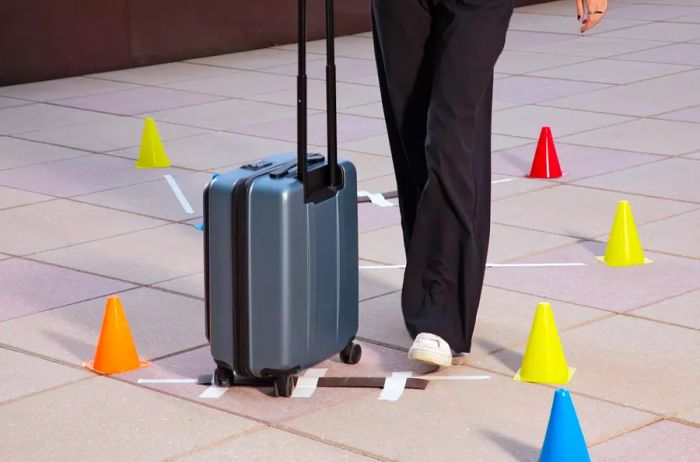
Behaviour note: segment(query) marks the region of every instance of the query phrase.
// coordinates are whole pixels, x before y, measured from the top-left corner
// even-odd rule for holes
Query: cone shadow
[[[481,433],[494,442],[504,450],[510,454],[514,459],[520,462],[532,462],[537,461],[540,452],[539,448],[529,445],[507,435],[491,430],[482,430]]]
[[[523,358],[523,354],[492,341],[478,338],[474,340],[480,346],[488,351],[490,356],[494,358],[513,373],[515,374],[519,369],[522,363]]]
[[[66,335],[58,332],[45,329],[41,331],[44,336],[62,347],[67,351],[78,359],[78,364],[82,361],[91,360],[95,352],[95,346],[87,342]]]

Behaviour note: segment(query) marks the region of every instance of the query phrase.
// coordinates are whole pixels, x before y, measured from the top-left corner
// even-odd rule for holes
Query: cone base
[[[595,258],[609,266],[614,267],[638,266],[643,265],[655,263],[652,260],[645,257],[643,263],[635,264],[624,264],[620,265],[612,264],[608,262],[605,260],[605,256],[596,256]]]
[[[567,380],[564,382],[539,382],[535,381],[527,380],[521,377],[521,370],[518,370],[516,374],[513,378],[514,381],[522,382],[535,383],[542,383],[562,385],[568,384],[572,378],[577,368],[568,367],[569,374]]]
[[[143,164],[135,163],[133,167],[141,169],[156,168],[166,168],[170,167],[170,163],[164,164]]]
[[[552,176],[548,177],[540,176],[533,176],[530,174],[525,175],[524,178],[533,179],[535,179],[548,180],[561,178],[569,174],[565,171],[559,176]]]
[[[108,375],[119,374],[133,371],[150,365],[151,363],[150,361],[140,360],[138,367],[129,369],[112,372],[105,372],[95,369],[94,365],[94,361],[84,362],[83,361],[82,366],[98,374],[103,375]]]

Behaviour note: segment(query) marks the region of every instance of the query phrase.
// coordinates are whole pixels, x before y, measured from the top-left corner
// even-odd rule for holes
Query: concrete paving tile
[[[4,434],[8,439],[3,452],[10,460],[45,460],[53,458],[63,460],[165,460],[183,452],[210,445],[223,439],[255,428],[255,423],[242,418],[105,378],[96,378],[66,386],[5,405],[1,409]]]
[[[354,77],[376,76],[377,72],[376,64],[374,60],[349,58],[345,57],[337,57],[335,62],[336,68],[336,78],[338,82],[344,82]],[[308,55],[312,59],[307,62],[307,70],[306,74],[309,79],[315,79],[325,81],[326,65],[326,60],[322,57],[315,55]],[[293,61],[292,63],[279,66],[266,67],[263,72],[294,76],[298,74],[298,68],[296,54],[292,54]]]
[[[559,183],[544,180],[540,181],[527,181],[507,175],[493,174],[492,177],[492,182],[498,182],[498,183],[492,185],[491,192],[492,200],[500,200],[509,197],[518,195],[527,192],[554,187]],[[499,182],[504,180],[510,180],[506,182]]]
[[[104,94],[93,95],[57,100],[54,104],[120,115],[133,115],[206,103],[225,99],[224,97],[153,87],[141,87],[133,89],[117,91]]]
[[[658,116],[658,118],[668,120],[683,121],[687,122],[700,123],[700,105],[690,108],[681,110],[668,113]]]
[[[515,263],[585,263],[587,266],[562,268],[498,268],[487,272],[485,283],[492,286],[535,295],[545,299],[558,300],[618,312],[625,312],[679,295],[700,287],[700,280],[696,277],[700,269],[700,263],[696,260],[645,252],[645,256],[653,260],[653,264],[621,268],[610,267],[598,261],[593,257],[605,254],[605,243],[585,242],[511,261]]]
[[[571,6],[570,2],[560,0],[558,1],[554,1],[538,4],[519,7],[518,10],[523,13],[544,14],[559,16],[571,16]],[[615,6],[615,4],[608,6],[611,7]]]
[[[696,151],[700,146],[700,134],[696,124],[680,122],[648,119],[642,119],[613,126],[591,130],[587,132],[559,138],[560,142],[564,142],[605,148],[618,149],[644,153],[671,155],[677,155]]]
[[[0,108],[3,108],[12,107],[30,104],[28,101],[24,100],[17,99],[4,97],[0,97]]]
[[[132,288],[129,284],[101,277],[31,261],[14,259],[0,261],[0,305],[4,307],[0,316],[0,320],[15,318],[92,298],[110,294]]]
[[[337,57],[344,57],[369,60],[374,59],[374,50],[371,37],[351,36],[336,37],[335,44],[335,52]],[[316,40],[307,43],[307,51],[311,54],[315,54],[325,56],[326,45],[324,40]],[[279,49],[294,51],[298,50],[296,44],[289,44],[277,47]]]
[[[158,112],[152,115],[158,120],[214,130],[225,130],[237,127],[273,121],[293,117],[296,113],[295,109],[278,105],[244,100],[230,100]]]
[[[684,43],[679,43],[671,45],[635,53],[619,56],[618,59],[634,61],[691,65],[697,66],[700,65],[700,44]]]
[[[533,140],[530,138],[515,137],[504,135],[492,134],[491,145],[492,143],[492,151],[496,151],[524,145],[531,143]]]
[[[670,414],[696,404],[698,400],[697,390],[687,385],[697,382],[697,372],[700,365],[700,357],[688,353],[700,340],[700,332],[693,330],[625,316],[615,316],[560,333],[568,363],[577,368],[576,374],[567,386],[569,390],[660,414]],[[475,363],[479,367],[510,374],[518,368],[525,344],[513,351],[502,351]]]
[[[700,424],[700,407],[695,407],[697,408],[690,409],[682,412],[678,414],[678,417],[690,422],[692,422],[696,424]]]
[[[665,200],[563,185],[558,187],[529,193],[493,203],[492,221],[497,223],[583,238],[593,238],[606,234],[610,229],[618,201],[624,199],[631,200],[637,226],[656,220],[694,209],[694,205],[674,202]],[[531,205],[537,203],[537,208]]]
[[[588,60],[589,58],[580,56],[546,53],[538,53],[523,51],[504,50],[500,56],[495,67],[495,71],[510,74],[523,74],[544,69],[552,68],[580,62]]]
[[[542,233],[540,232],[496,224],[491,225],[491,234],[488,257],[489,262],[496,263],[502,263],[509,260],[557,247],[576,242],[577,239],[558,235]]]
[[[167,182],[161,177],[159,181],[154,181],[86,195],[82,195],[74,198],[75,200],[88,203],[169,220],[178,221],[202,215],[203,201],[202,197],[204,188],[211,179],[211,175],[206,173],[189,173],[175,176],[174,178],[194,212],[193,214],[186,213]]]
[[[337,114],[338,143],[379,135],[386,132],[386,126],[384,120],[343,114]],[[292,142],[296,142],[297,134],[297,122],[295,117],[266,123],[251,125],[229,130],[238,133]],[[319,113],[308,116],[308,140],[310,144],[321,146],[326,144],[326,113]]]
[[[39,202],[52,199],[51,197],[17,189],[0,186],[0,210],[13,207]],[[0,171],[0,176],[3,174]]]
[[[172,140],[167,143],[167,153],[172,165],[197,170],[224,170],[232,166],[286,152],[293,152],[296,148],[295,143],[267,139],[223,132],[215,132],[207,134]],[[138,155],[138,147],[109,152],[111,154],[136,159]]]
[[[24,354],[0,347],[0,367],[5,373],[0,384],[0,402],[11,400],[76,381],[91,376],[88,372],[50,362],[31,355]]]
[[[483,289],[478,317],[471,352],[467,357],[457,361],[464,362],[473,362],[487,355],[505,348],[527,342],[530,329],[537,305],[542,300],[537,297],[488,286]],[[401,310],[401,292],[395,292],[361,302],[360,307],[360,325],[359,336],[405,349],[410,348],[412,341],[405,327]],[[552,304],[559,329],[568,329],[598,319],[610,316],[608,312],[561,302]],[[487,272],[496,271],[513,271],[513,269],[487,269]],[[403,270],[383,270],[381,271],[402,274]]]
[[[675,18],[669,19],[669,21],[674,22],[700,24],[700,13],[695,13],[697,14],[686,15],[688,16],[682,16]],[[700,11],[700,9],[695,7],[695,11]]]
[[[522,31],[542,32],[562,34],[580,35],[580,23],[576,20],[575,15],[571,14],[565,17],[549,15],[526,13],[522,13],[517,9],[510,21],[509,30]],[[636,20],[630,20],[636,18],[618,17],[616,20],[610,17],[585,34],[594,35],[606,32],[638,25],[645,24],[645,22]]]
[[[576,182],[577,184],[610,190],[640,194],[672,199],[696,202],[700,203],[700,191],[697,186],[697,180],[700,176],[700,162],[691,159],[671,158],[660,161],[634,167],[624,170],[594,177]],[[670,189],[668,185],[674,185]]]
[[[358,209],[358,224],[359,232],[362,233],[400,224],[401,220],[397,199],[388,199],[397,205],[393,207],[381,207],[368,203],[359,204]]]
[[[596,446],[590,450],[591,457],[595,460],[603,462],[622,462],[632,460],[643,462],[663,461],[692,462],[700,451],[700,429],[670,421],[662,421],[625,435],[616,438]]]
[[[44,104],[33,104],[29,105],[0,109],[0,135],[17,134],[34,131],[50,129],[60,127],[66,127],[72,125],[109,120],[112,116],[93,112],[76,109]]]
[[[340,112],[346,114],[357,115],[382,119],[384,119],[384,114],[383,107],[381,102],[373,102],[375,103],[364,104],[356,106],[349,107],[341,110]]]
[[[364,190],[372,192],[381,192],[396,191],[397,189],[395,176],[393,174],[382,177],[375,178],[370,180],[366,180],[358,182],[358,190]]]
[[[196,297],[203,299],[205,295],[204,292],[204,273],[198,273],[196,274],[190,275],[159,283],[153,286],[156,287]]]
[[[397,402],[387,403],[370,396],[329,409],[325,409],[289,422],[285,426],[331,441],[337,442],[394,460],[408,461],[433,460],[452,460],[456,454],[463,454],[468,451],[470,460],[507,461],[536,460],[544,437],[552,401],[553,390],[547,387],[519,384],[506,377],[492,376],[489,380],[469,382],[448,381],[431,383],[426,391],[406,390]],[[653,417],[648,414],[580,396],[573,397],[587,441],[591,444],[609,435],[627,431],[651,421]],[[451,368],[450,374],[482,375],[483,371],[466,368]],[[403,435],[403,438],[387,438],[387,435]]]
[[[575,64],[534,72],[528,75],[543,77],[613,84],[625,84],[690,70],[693,67],[680,65],[645,62],[622,61],[618,59],[598,59],[583,63]]]
[[[380,177],[395,173],[391,158],[384,156],[350,151],[340,150],[338,154],[339,159],[344,159],[353,163],[357,171],[358,177],[358,181]],[[326,155],[325,150],[323,150],[323,155]]]
[[[46,162],[83,156],[87,155],[88,153],[71,149],[39,143],[4,136],[0,136],[0,150],[3,154],[0,158],[0,170],[21,167]]]
[[[700,70],[672,75],[621,86],[612,87],[583,95],[579,95],[548,101],[544,104],[550,106],[636,116],[649,116],[700,104]],[[653,98],[644,98],[639,95],[653,95]]]
[[[626,38],[640,40],[651,40],[681,42],[692,40],[700,38],[700,31],[695,24],[689,24],[665,22],[656,22],[652,23],[604,33],[600,37],[621,38]]]
[[[354,106],[381,101],[381,96],[378,87],[367,85],[362,85],[342,82],[338,82],[336,86],[337,94],[337,108],[342,111],[343,109]],[[247,99],[296,107],[297,103],[297,93],[296,88],[289,88],[284,90],[271,92],[248,97]],[[326,87],[324,81],[316,80],[308,80],[308,107],[311,109],[322,110],[326,110]]]
[[[379,390],[343,388],[318,388],[311,399],[283,399],[275,398],[271,387],[255,387],[241,386],[230,389],[221,398],[214,400],[202,400],[197,398],[207,387],[194,384],[144,384],[144,386],[177,396],[207,404],[210,406],[269,423],[277,423],[364,396],[379,394]],[[355,365],[345,365],[335,356],[314,366],[320,368],[327,368],[326,376],[345,377],[389,377],[393,371],[413,371],[418,375],[429,372],[431,368],[409,362],[406,353],[362,342],[363,352],[361,361]],[[119,377],[134,383],[140,378],[195,378],[213,373],[215,366],[208,347],[203,347],[186,353],[180,354],[155,362],[151,367],[141,369]]]
[[[202,233],[193,226],[174,224],[83,244],[63,249],[47,252],[37,255],[37,259],[99,274],[142,283],[154,283],[203,271],[202,240]]]
[[[162,85],[165,87],[176,89],[209,94],[236,98],[245,97],[287,89],[296,88],[296,79],[290,76],[277,75],[250,71],[242,71],[213,77],[183,81]]]
[[[700,248],[698,245],[696,232],[700,227],[700,209],[694,212],[667,219],[643,226],[641,232],[644,238],[644,246],[650,249],[696,258],[700,258]]]
[[[140,146],[144,121],[137,118],[116,116],[104,114],[99,114],[106,118],[102,121],[66,127],[43,130],[23,134],[21,138],[93,151],[104,152],[132,146]],[[166,123],[156,119],[159,134],[167,151],[167,140],[205,133],[205,130]]]
[[[360,258],[382,263],[387,264],[405,264],[405,252],[403,242],[401,226],[392,226],[373,231],[362,233],[359,237],[359,252]]]
[[[606,13],[606,19],[628,19],[639,20],[656,21],[667,20],[700,12],[700,8],[690,6],[672,5],[665,5],[662,9],[655,5],[634,4],[633,5],[615,9]]]
[[[567,40],[571,38],[568,34],[560,34],[537,32],[528,31],[508,30],[504,50],[524,50],[522,49],[538,46],[544,44]]]
[[[157,85],[185,80],[189,80],[208,77],[236,72],[236,70],[204,65],[200,65],[184,62],[174,62],[162,64],[92,74],[87,77],[146,85]]]
[[[584,178],[624,169],[662,159],[663,157],[620,151],[557,143],[557,152],[562,169],[566,174],[555,181],[570,182]],[[515,148],[496,152],[492,155],[492,171],[516,177],[524,177],[529,175],[536,148],[536,143]],[[523,183],[531,183],[536,180],[524,179]]]
[[[631,312],[634,315],[662,322],[684,326],[700,330],[700,320],[697,315],[698,306],[700,305],[700,291],[694,291],[692,292],[669,299],[660,302]]]
[[[630,118],[621,116],[579,111],[568,109],[527,105],[494,113],[493,122],[493,132],[497,134],[533,138],[538,138],[542,126],[551,126],[553,133],[557,133],[559,137],[574,133],[587,132],[596,128],[603,127],[631,120]],[[588,132],[585,137],[589,138]]]
[[[359,297],[361,301],[399,291],[401,290],[403,283],[403,270],[399,269],[375,269],[361,268],[359,274],[360,280]],[[373,262],[360,260],[360,266],[378,266]]]
[[[144,288],[119,293],[140,358],[149,360],[203,345],[207,342],[204,333],[204,314],[203,301],[162,291]],[[0,343],[77,365],[93,358],[105,308],[105,297],[91,300],[0,323]]]
[[[175,175],[184,171],[177,169],[136,169],[133,161],[114,157],[98,155],[91,156],[74,158],[13,169],[0,172],[0,184],[8,186],[56,196],[67,197],[126,186],[162,178],[163,174]]]
[[[378,78],[376,74],[372,74],[370,75],[361,76],[355,77],[345,77],[343,81],[351,83],[379,86]]]
[[[210,66],[225,67],[239,69],[252,70],[282,65],[293,64],[297,62],[297,54],[275,49],[260,49],[249,51],[232,53],[189,60],[187,62],[192,63],[203,64]],[[322,58],[310,56],[309,61]]]
[[[572,81],[521,76],[513,76],[515,77],[506,78],[495,81],[494,90],[494,98],[499,101],[509,102],[521,104],[531,104],[561,98],[567,96],[583,94],[589,95],[593,92],[607,87],[607,85]]]
[[[391,151],[389,143],[388,136],[385,131],[383,134],[366,138],[345,142],[340,144],[340,148],[351,151],[362,152],[390,157],[391,157]]]
[[[11,254],[22,255],[73,245],[84,242],[130,232],[160,225],[163,221],[133,215],[86,204],[80,204],[64,200],[54,200],[0,211],[0,222],[4,223],[0,231],[0,250]]]
[[[525,47],[523,51],[535,53],[546,53],[601,58],[654,48],[665,45],[669,43],[664,37],[656,41],[582,35],[580,36],[551,42],[547,41]]]
[[[180,460],[187,462],[208,461],[217,458],[237,459],[253,462],[262,462],[269,461],[272,454],[281,459],[292,460],[302,460],[310,462],[325,462],[329,460],[355,462],[367,462],[376,460],[337,447],[273,428],[269,428],[202,451],[186,456]]]
[[[136,87],[137,86],[125,83],[100,80],[83,77],[71,77],[68,78],[0,87],[0,95],[10,97],[40,102],[51,101],[66,98],[96,94],[119,90],[123,90]]]
[[[700,150],[699,152],[688,154],[683,157],[685,157],[693,159],[700,160]]]

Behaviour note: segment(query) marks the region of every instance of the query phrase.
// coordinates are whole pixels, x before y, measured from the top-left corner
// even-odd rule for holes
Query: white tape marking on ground
[[[477,375],[473,376],[420,376],[416,378],[428,380],[437,380],[458,381],[472,381],[487,380],[492,377],[485,375]]]
[[[378,399],[380,400],[397,401],[402,394],[405,388],[407,379],[412,376],[412,372],[393,372],[391,376],[386,378],[384,386]]]
[[[503,178],[505,179],[494,180],[490,183],[494,184],[497,184],[511,182],[516,180],[518,178]]]
[[[540,267],[577,267],[586,266],[586,263],[533,263],[511,264],[507,264],[487,263],[486,268],[517,268]],[[360,265],[359,270],[375,270],[398,269],[405,269],[405,265]]]
[[[194,214],[194,211],[178,185],[175,180],[171,175],[167,174],[164,177],[170,186],[185,212],[188,214]]]
[[[310,398],[316,390],[319,378],[324,376],[328,369],[308,369],[303,376],[298,378],[296,385],[291,396],[293,398]]]
[[[223,396],[230,388],[224,387],[220,387],[213,385],[214,381],[214,377],[212,375],[211,381],[212,385],[210,386],[203,392],[199,396],[199,398],[206,399],[217,399]]]
[[[395,204],[388,200],[380,193],[371,193],[367,191],[358,191],[357,193],[358,197],[368,197],[371,203],[377,206],[382,207],[393,207]]]
[[[139,384],[195,384],[199,383],[197,379],[138,379],[137,382]]]

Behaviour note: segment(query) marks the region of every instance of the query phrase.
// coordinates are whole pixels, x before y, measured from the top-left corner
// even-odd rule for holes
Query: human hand
[[[602,19],[607,9],[607,0],[576,0],[577,4],[577,9],[578,19],[583,25],[580,30],[581,34],[597,25]]]

